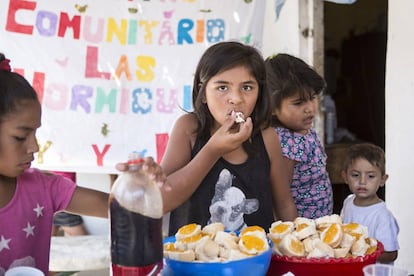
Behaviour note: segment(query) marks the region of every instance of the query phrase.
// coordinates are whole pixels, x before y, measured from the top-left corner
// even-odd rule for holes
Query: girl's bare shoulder
[[[272,161],[273,157],[273,156],[281,154],[280,153],[280,142],[277,134],[274,128],[273,127],[269,127],[262,130],[262,135],[265,146],[269,156]]]
[[[262,136],[265,143],[266,144],[270,143],[274,143],[276,140],[278,143],[279,139],[275,129],[272,127],[268,127],[262,130]]]
[[[192,113],[186,113],[177,118],[176,122],[175,123],[174,130],[178,130],[183,131],[189,134],[193,134],[195,131],[197,127],[197,120],[196,116]]]

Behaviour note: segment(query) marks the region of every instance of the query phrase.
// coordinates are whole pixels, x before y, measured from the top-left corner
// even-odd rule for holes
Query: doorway
[[[352,4],[338,4],[324,0],[324,45],[325,51],[324,74],[327,84],[327,93],[333,98],[336,108],[336,127],[333,144],[326,146],[328,157],[328,169],[334,189],[334,212],[339,213],[343,200],[350,192],[346,184],[342,183],[340,175],[338,175],[341,158],[347,145],[358,142],[371,142],[385,149],[385,70],[387,35],[388,0],[358,0]],[[381,198],[385,200],[385,191],[382,187],[378,193]]]

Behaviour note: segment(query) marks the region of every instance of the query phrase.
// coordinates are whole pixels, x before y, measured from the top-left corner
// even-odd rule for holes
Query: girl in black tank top
[[[252,144],[257,150],[256,154],[250,157],[242,164],[234,165],[221,158],[215,164],[193,194],[190,199],[170,213],[170,235],[174,235],[180,227],[190,222],[196,222],[202,225],[214,222],[222,222],[229,231],[238,231],[247,225],[259,225],[265,229],[269,228],[271,223],[274,222],[271,192],[271,187],[269,178],[270,162],[263,141],[261,132],[252,139]],[[192,151],[192,158],[196,155],[206,142],[198,138]]]

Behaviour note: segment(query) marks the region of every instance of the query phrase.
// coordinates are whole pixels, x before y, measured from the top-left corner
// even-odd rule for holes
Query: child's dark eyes
[[[314,94],[309,95],[309,98],[298,98],[295,100],[293,102],[294,105],[301,105],[306,103],[310,101],[315,101],[313,100],[317,99],[317,95],[316,93]]]
[[[245,85],[244,87],[243,85],[243,90],[246,91],[250,91],[254,88],[250,85]]]
[[[26,139],[26,137],[22,137],[16,136],[13,138],[19,142],[24,142]]]
[[[220,86],[217,88],[218,90],[223,92],[228,90],[227,86]]]
[[[242,91],[247,92],[253,90],[253,86],[249,85],[245,85],[243,86],[242,87]],[[229,87],[224,85],[222,86],[218,86],[217,89],[218,91],[225,92],[229,90]]]
[[[356,173],[352,173],[351,176],[353,178],[361,177],[360,176],[360,174]],[[374,174],[370,174],[366,176],[371,179],[376,178],[376,175]]]

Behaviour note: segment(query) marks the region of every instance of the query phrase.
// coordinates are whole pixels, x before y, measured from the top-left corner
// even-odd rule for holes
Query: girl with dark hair
[[[53,216],[55,212],[62,211],[83,215],[102,217],[108,217],[108,194],[78,186],[69,178],[59,175],[47,174],[35,168],[30,168],[35,154],[39,149],[35,134],[41,123],[41,106],[35,91],[25,78],[18,74],[10,71],[9,61],[1,53],[0,58],[0,276],[4,275],[5,271],[15,266],[29,266],[38,268],[48,275]],[[147,170],[151,175],[153,166],[159,166],[151,159],[146,159]]]
[[[273,125],[278,135],[282,150],[283,158],[289,177],[292,193],[298,212],[298,216],[312,219],[327,215],[331,215],[333,211],[333,194],[332,187],[326,167],[327,156],[323,145],[313,127],[315,117],[318,111],[319,98],[325,87],[325,81],[316,71],[301,59],[287,54],[280,54],[267,58],[265,62],[267,70],[269,89],[271,93],[273,108]]]
[[[199,61],[194,78],[192,96],[194,110],[181,116],[176,122],[171,134],[161,165],[167,176],[167,182],[171,188],[163,197],[165,213],[171,211],[169,233],[173,234],[182,226],[189,223],[197,223],[203,225],[215,222],[222,222],[227,230],[240,230],[248,225],[258,225],[267,229],[275,219],[274,214],[282,220],[293,220],[297,215],[295,206],[290,193],[289,184],[282,158],[277,135],[270,126],[271,108],[269,94],[267,90],[265,64],[261,55],[254,47],[231,41],[214,44],[207,49]],[[237,124],[236,117],[242,115],[245,121]]]

